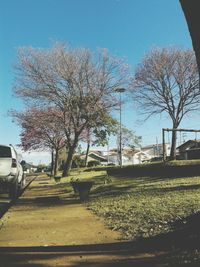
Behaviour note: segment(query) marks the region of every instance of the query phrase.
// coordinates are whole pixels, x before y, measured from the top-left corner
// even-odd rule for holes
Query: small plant
[[[89,193],[91,188],[94,183],[94,181],[90,180],[78,180],[80,179],[73,180],[71,179],[70,185],[73,187],[75,195],[77,193],[78,193],[81,201],[85,201],[89,199]]]
[[[54,179],[56,183],[60,182],[61,178],[61,176],[57,176],[59,175],[55,176],[54,175]]]
[[[47,172],[46,174],[50,179],[53,175],[52,174]]]
[[[106,175],[104,179],[104,184],[107,184],[112,182],[112,180],[110,176]]]
[[[70,185],[73,187],[74,193],[75,194],[79,193],[78,192],[78,190],[74,182],[80,181],[79,180],[79,178],[74,178],[73,176],[70,180]]]

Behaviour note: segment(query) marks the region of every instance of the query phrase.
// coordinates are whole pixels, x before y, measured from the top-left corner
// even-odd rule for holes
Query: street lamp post
[[[125,90],[125,88],[118,88],[114,90],[119,93],[120,93],[120,99],[119,97],[120,102],[119,100],[120,108],[120,124],[119,139],[119,155],[120,167],[122,167],[122,130],[121,115],[122,108],[121,93],[123,93]]]

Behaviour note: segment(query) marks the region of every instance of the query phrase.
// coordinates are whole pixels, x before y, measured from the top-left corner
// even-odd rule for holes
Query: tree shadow
[[[9,202],[7,203],[1,203],[0,206],[0,220],[2,218],[4,214],[8,211],[11,206],[11,203]]]
[[[65,246],[54,246],[42,247],[38,246],[30,247],[0,247],[0,266],[5,267],[41,267],[48,266],[97,267],[109,267],[113,266],[120,267],[138,267],[142,266],[153,267],[166,267],[170,266],[175,267],[200,266],[200,214],[200,213],[188,217],[183,220],[177,221],[172,225],[173,232],[159,235],[149,238],[130,241],[123,241],[114,243]],[[52,205],[64,205],[80,203],[80,200],[69,194],[65,197],[53,195],[43,196],[39,195],[35,198],[20,198],[15,205],[29,205],[41,207]],[[109,194],[113,196],[128,192],[132,185],[117,186],[110,184],[103,188],[107,188],[103,194]],[[187,189],[198,189],[199,185],[181,186],[183,190]],[[99,187],[92,192],[91,197],[96,197],[95,194],[102,193],[102,188]],[[169,190],[180,190],[180,186],[173,188],[166,188]],[[160,188],[161,192],[167,190]],[[152,195],[154,193],[152,189]]]
[[[134,189],[136,189],[139,187],[142,189],[143,193],[154,194],[171,192],[176,191],[195,190],[199,190],[200,188],[200,184],[192,184],[194,185],[189,184],[177,185],[173,185],[166,187],[162,187],[162,184],[159,184],[161,182],[169,182],[169,183],[174,179],[178,179],[179,177],[168,178],[158,177],[135,177],[131,179],[132,178],[122,177],[115,177],[115,181],[105,184],[102,182],[95,183],[96,188],[95,186],[91,191],[91,198],[94,198],[99,196],[103,197],[108,196],[113,197],[131,193],[134,193]],[[154,184],[150,184],[155,182],[156,183],[158,182],[158,185]],[[102,180],[102,177],[100,177],[100,180]],[[186,177],[182,177],[180,178],[184,178]]]
[[[165,193],[178,191],[195,190],[199,190],[200,188],[200,183],[199,185],[195,184],[197,185],[183,185],[168,187],[163,188],[161,187],[145,188],[144,187],[143,192],[147,192],[152,194]]]
[[[120,195],[127,194],[128,191],[134,187],[131,185],[120,185],[122,186],[111,184],[107,184],[109,185],[101,185],[91,191],[90,198],[90,199],[95,198],[99,196],[103,197],[108,196],[114,197]]]
[[[29,206],[30,208],[32,205],[34,210],[36,206],[39,207],[48,207],[55,206],[68,205],[79,204],[80,202],[79,198],[76,197],[72,195],[69,195],[64,197],[51,194],[53,195],[40,196],[33,198],[35,199],[27,198],[23,198],[19,199],[15,205],[15,206],[20,208],[20,206],[22,210],[24,210],[24,206]],[[20,209],[16,209],[19,211],[20,211]]]
[[[25,266],[41,267],[44,266],[53,266],[51,262],[55,262],[55,266],[71,266],[76,267],[80,266],[103,267],[115,266],[116,267],[140,266],[155,267],[174,266],[172,267],[200,266],[200,250],[199,246],[200,238],[200,231],[199,227],[200,219],[200,214],[196,214],[185,219],[185,221],[178,221],[174,224],[174,228],[173,232],[168,233],[149,238],[130,241],[125,241],[113,243],[102,244],[98,244],[55,246],[42,247],[38,246],[30,247],[0,247],[0,257],[2,266]]]
[[[178,267],[185,266],[200,266],[200,227],[200,213],[188,217],[183,220],[179,220],[172,224],[172,232],[155,236],[150,238],[141,239],[130,241],[121,241],[114,243],[64,246],[54,246],[42,247],[38,246],[30,247],[0,247],[0,266],[5,267],[9,266],[28,267],[36,267],[53,266],[54,261],[56,266],[69,266],[76,267],[80,266],[95,267],[105,267],[114,266],[119,267],[123,266],[127,267],[132,266],[162,267],[169,266]],[[34,200],[32,199],[20,199],[16,204],[28,204],[42,206],[48,205],[52,201],[54,205],[60,205],[64,200],[63,204],[75,204],[79,203],[79,200],[72,197],[71,196],[63,200],[56,196],[39,197]],[[114,190],[120,190],[120,188],[114,188]],[[71,265],[66,265],[67,261]],[[124,190],[129,189],[126,186]]]

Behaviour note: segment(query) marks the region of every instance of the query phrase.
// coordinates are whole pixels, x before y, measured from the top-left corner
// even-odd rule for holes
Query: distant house
[[[31,163],[28,163],[24,161],[24,165],[22,162],[21,164],[25,173],[32,173],[36,171],[37,170],[37,166],[35,166]]]
[[[122,153],[122,165],[129,165],[140,164],[149,161],[153,158],[161,158],[163,155],[163,145],[161,144],[153,144],[155,145],[150,145],[140,148],[133,148],[127,147],[123,148]],[[119,155],[118,150],[119,149],[115,148],[108,151],[90,151],[88,155],[88,163],[95,160],[99,161],[101,165],[108,165],[110,164],[119,165]],[[166,143],[165,146],[167,156],[171,155],[170,154],[170,144]],[[85,160],[85,154],[81,155],[80,154],[81,159]]]
[[[90,151],[88,155],[87,163],[88,163],[92,161],[99,161],[101,165],[107,165],[107,157],[103,156],[102,152],[100,151]],[[85,159],[86,155],[84,153],[82,156],[81,154],[81,159]]]
[[[200,159],[200,140],[196,140],[197,139],[193,140],[189,140],[178,147],[177,146],[177,150],[178,158],[181,159],[187,160],[188,159]]]
[[[148,160],[150,160],[149,159],[148,155],[144,152],[138,149],[126,148],[127,149],[123,149],[122,154],[122,165],[128,165],[139,164]],[[117,149],[112,149],[111,151],[110,149],[108,156],[108,164],[111,163],[117,165],[119,164],[119,157]]]
[[[158,159],[162,158],[163,154],[163,145],[161,144],[153,144],[155,145],[150,145],[140,148],[127,148],[123,149],[122,154],[122,165],[129,165],[140,164],[151,160],[152,159]],[[118,151],[117,149],[113,149],[109,151],[109,154],[107,154],[108,162],[117,165],[119,165],[119,156]],[[171,155],[170,154],[170,144],[166,143],[165,146],[167,156]]]
[[[127,162],[125,159],[124,165],[135,164],[140,164],[149,160],[150,159],[148,154],[145,152],[141,150],[139,150],[134,151],[125,151],[125,155],[127,159]]]
[[[140,149],[147,154],[148,154],[148,155],[150,159],[155,158],[162,158],[163,156],[163,144],[154,144],[146,146],[145,146]],[[166,156],[169,156],[170,154],[170,145],[169,143],[165,143],[165,146]]]

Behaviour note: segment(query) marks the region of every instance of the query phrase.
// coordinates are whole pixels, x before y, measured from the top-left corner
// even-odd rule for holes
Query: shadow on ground
[[[24,209],[23,205],[24,206],[31,206],[34,210],[36,206],[39,207],[45,207],[56,206],[67,205],[76,204],[80,203],[80,202],[79,198],[69,197],[71,196],[66,197],[66,196],[64,197],[51,194],[51,195],[44,196],[40,196],[33,199],[29,198],[25,198],[18,200],[18,201],[15,205],[15,206],[21,208],[23,211]],[[19,212],[19,209],[18,210]]]
[[[170,233],[157,236],[151,238],[134,241],[125,241],[117,243],[80,245],[66,246],[31,247],[0,247],[0,266],[4,267],[11,266],[18,266],[22,267],[29,266],[37,267],[48,266],[71,266],[75,267],[82,266],[93,267],[126,266],[138,266],[158,267],[171,266],[177,267],[184,266],[200,266],[200,231],[199,227],[200,221],[200,213],[186,218],[185,221],[176,222],[174,225],[174,231]]]
[[[115,179],[114,183],[110,182],[109,182],[105,184],[102,182],[104,180],[103,176],[101,177],[96,177],[100,180],[95,181],[95,188],[92,188],[90,196],[93,198],[100,196],[102,197],[106,196],[115,197],[128,194],[138,188],[142,188],[142,192],[145,193],[154,195],[155,194],[164,194],[170,192],[178,192],[190,190],[199,190],[200,188],[200,184],[184,184],[176,186],[172,184],[170,187],[170,182],[174,179],[179,179],[177,178],[171,178],[153,177],[155,178],[149,177],[140,177],[131,179],[126,177],[115,177]],[[169,182],[169,186],[167,187],[162,187],[162,182]],[[155,183],[153,182],[158,183],[156,187],[156,184],[152,185],[151,183]],[[182,176],[181,179],[183,178]]]
[[[195,214],[181,221],[176,222],[173,226],[173,232],[145,239],[130,241],[125,241],[114,243],[65,246],[29,247],[0,247],[0,266],[5,267],[28,267],[67,266],[76,267],[80,266],[85,267],[109,267],[113,266],[120,267],[139,267],[143,266],[150,267],[175,267],[200,266],[200,214]],[[72,197],[71,192],[66,198],[65,191],[58,196],[54,190],[53,194],[46,194],[49,190],[48,185],[42,187],[37,186],[38,194],[36,198],[20,198],[16,204],[20,206],[25,205],[43,206],[67,204],[74,204],[79,203],[79,199]],[[129,184],[123,187],[115,187],[108,185],[108,191],[105,191],[105,194],[115,195],[122,191],[127,192],[130,188]],[[92,193],[98,195],[98,189]],[[47,191],[44,195],[42,189]]]

